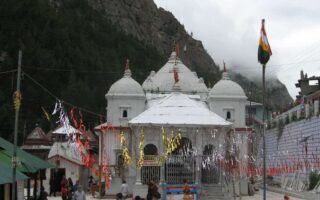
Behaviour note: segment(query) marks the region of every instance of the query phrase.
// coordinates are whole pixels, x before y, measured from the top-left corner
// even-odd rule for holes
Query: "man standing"
[[[122,198],[125,199],[128,197],[128,185],[124,179],[121,186],[121,188]]]
[[[86,195],[84,191],[82,190],[82,186],[80,185],[78,185],[77,190],[74,194],[73,199],[74,200],[86,200]]]

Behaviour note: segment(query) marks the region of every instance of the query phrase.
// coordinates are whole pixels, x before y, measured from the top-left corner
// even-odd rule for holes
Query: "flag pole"
[[[262,95],[263,113],[263,126],[262,130],[263,142],[263,200],[266,200],[266,149],[265,132],[265,70],[266,66],[267,65],[263,64],[262,75],[262,82],[263,86],[262,91]]]

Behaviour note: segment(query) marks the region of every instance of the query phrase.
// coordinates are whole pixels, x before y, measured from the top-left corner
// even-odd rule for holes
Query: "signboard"
[[[182,194],[167,194],[167,199],[170,200],[184,200],[184,195]],[[190,194],[189,196],[189,200],[196,200],[196,195],[194,194]]]
[[[189,198],[183,198],[185,197],[183,193],[183,185],[167,185],[166,190],[166,199],[171,200],[182,200],[186,199],[191,200],[198,200],[198,191],[197,186],[193,185],[190,185],[190,191]]]

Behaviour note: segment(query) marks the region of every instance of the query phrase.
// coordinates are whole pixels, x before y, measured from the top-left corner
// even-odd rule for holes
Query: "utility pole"
[[[18,127],[18,123],[20,106],[21,105],[17,106],[15,104],[15,115],[14,134],[14,143],[12,161],[12,199],[15,200],[16,200],[16,177],[17,159],[17,143]],[[15,97],[14,98],[19,98],[19,102],[21,99],[20,87],[21,77],[21,66],[22,54],[22,50],[19,50],[18,62],[17,79],[17,89],[15,93]]]

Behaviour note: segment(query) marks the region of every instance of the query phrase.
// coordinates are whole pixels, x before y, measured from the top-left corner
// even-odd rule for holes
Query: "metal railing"
[[[165,180],[167,184],[182,184],[185,179],[188,183],[194,183],[195,181],[195,172],[196,174],[195,167],[195,157],[193,156],[170,155],[167,160],[165,164]]]

